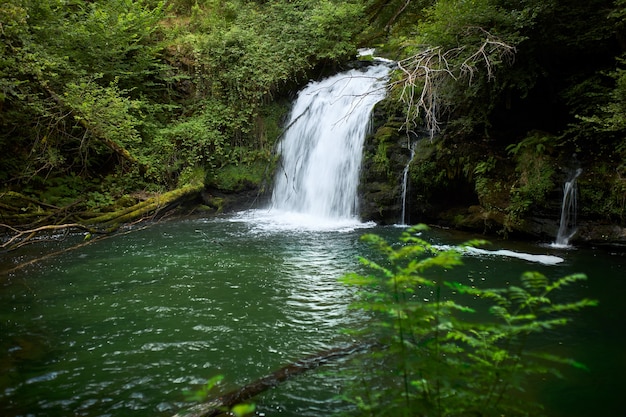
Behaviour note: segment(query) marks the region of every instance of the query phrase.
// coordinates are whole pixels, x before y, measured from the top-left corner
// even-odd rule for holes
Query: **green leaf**
[[[343,276],[339,279],[339,283],[340,282],[347,285],[358,286],[370,286],[379,283],[379,279],[373,276],[366,276],[360,275],[356,273],[348,273]]]
[[[255,404],[238,404],[234,406],[233,406],[230,411],[237,417],[243,417],[254,412],[256,407],[255,408]]]
[[[546,276],[538,272],[526,272],[522,275],[521,280],[523,285],[527,290],[537,292],[543,291],[548,286],[549,282]]]
[[[550,292],[554,290],[559,289],[565,286],[570,285],[577,282],[587,280],[587,275],[581,273],[573,274],[559,279],[550,285],[546,289],[546,293]]]
[[[576,302],[569,303],[563,304],[558,304],[545,307],[541,310],[544,313],[549,313],[573,311],[578,311],[582,309],[582,308],[599,306],[598,300],[584,299]]]
[[[530,356],[555,363],[565,364],[574,367],[574,368],[586,371],[590,371],[588,367],[584,364],[571,358],[564,358],[560,356],[552,354],[540,352],[532,352],[527,354]]]

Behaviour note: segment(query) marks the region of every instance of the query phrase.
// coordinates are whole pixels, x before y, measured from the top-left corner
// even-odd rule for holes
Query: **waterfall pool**
[[[224,382],[213,395],[232,390],[309,355],[356,342],[342,330],[361,326],[368,316],[349,307],[355,291],[337,282],[341,275],[361,268],[356,257],[373,255],[358,237],[369,231],[395,242],[403,229],[358,221],[357,190],[362,147],[373,105],[384,97],[388,63],[350,71],[309,85],[298,95],[280,152],[282,157],[270,208],[213,218],[167,221],[104,239],[0,277],[0,413],[3,417],[64,416],[151,417],[171,416],[187,406],[185,390],[196,390],[212,377],[223,374]],[[622,414],[621,388],[626,366],[624,327],[626,308],[624,302],[626,257],[623,253],[498,241],[492,248],[464,252],[464,265],[441,273],[449,280],[492,287],[506,287],[525,271],[540,271],[552,279],[582,271],[590,280],[567,290],[574,298],[598,298],[600,306],[577,316],[572,326],[560,332],[547,332],[541,342],[552,352],[583,361],[590,371],[564,370],[565,380],[536,381],[528,395],[545,405],[548,417],[580,417]],[[344,363],[338,361],[292,379],[255,398],[258,416],[319,417],[351,410],[351,405],[339,397],[351,378],[338,371]],[[55,243],[41,241],[0,257],[0,270],[9,270],[15,264],[56,247]],[[474,236],[432,229],[421,236],[435,246],[456,246]],[[57,237],[80,243],[82,235]]]
[[[403,229],[355,223],[317,231],[288,224],[272,228],[268,212],[254,211],[219,218],[171,221],[98,242],[0,278],[0,409],[2,416],[170,416],[186,405],[183,390],[196,388],[217,373],[226,376],[221,390],[229,391],[312,353],[354,342],[340,331],[363,321],[362,313],[348,308],[354,292],[337,282],[339,275],[359,268],[356,256],[369,254],[358,236],[371,231],[394,241]],[[497,242],[488,251],[466,254],[464,266],[446,272],[462,282],[477,281],[494,287],[515,280],[523,270],[537,270],[555,278],[574,272],[585,272],[590,278],[585,284],[571,289],[577,297],[596,297],[601,304],[578,317],[572,327],[546,336],[545,344],[587,364],[591,371],[565,370],[566,380],[551,380],[532,393],[544,403],[549,417],[619,415],[622,376],[626,368],[624,325],[626,309],[621,299],[626,287],[623,273],[626,262],[625,254],[587,249],[562,250],[527,243]],[[341,366],[340,362],[303,374],[255,398],[259,413],[268,416],[326,416],[351,407],[337,397],[346,381],[328,371]],[[455,245],[473,236],[433,229],[422,236],[435,245]],[[46,242],[14,254],[20,257],[46,250]],[[562,262],[542,263],[534,255],[557,257]],[[525,258],[506,256],[511,253],[526,254]],[[3,267],[12,261],[4,254]]]

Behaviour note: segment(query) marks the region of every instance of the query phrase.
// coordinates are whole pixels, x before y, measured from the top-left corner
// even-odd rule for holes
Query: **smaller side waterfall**
[[[559,247],[567,247],[569,244],[569,240],[572,238],[576,231],[577,199],[577,178],[582,174],[582,169],[578,168],[571,174],[569,179],[565,183],[563,188],[564,192],[561,210],[560,222],[554,246]]]
[[[402,200],[401,202],[402,206],[401,225],[407,225],[407,217],[406,213],[407,209],[407,200],[409,173],[410,165],[413,160],[415,156],[416,141],[408,145],[408,149],[410,150],[410,157],[405,167],[403,172],[402,185]]]

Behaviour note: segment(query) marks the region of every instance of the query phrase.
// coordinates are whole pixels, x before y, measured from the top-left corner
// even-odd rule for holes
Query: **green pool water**
[[[224,375],[222,392],[243,385],[307,355],[355,342],[341,331],[364,322],[363,313],[347,308],[355,293],[336,281],[343,273],[360,268],[356,257],[369,251],[358,239],[363,233],[374,232],[395,240],[402,228],[367,225],[333,228],[276,228],[248,216],[231,216],[212,219],[194,219],[165,222],[95,243],[0,278],[0,416],[170,416],[186,406],[184,390],[197,387],[216,374]],[[464,266],[445,273],[458,278],[498,286],[516,279],[523,270],[538,270],[554,277],[574,272],[586,272],[590,280],[568,291],[600,300],[600,306],[583,314],[566,332],[546,335],[545,344],[587,363],[590,373],[566,369],[566,380],[542,384],[536,393],[552,417],[614,415],[620,410],[621,377],[626,369],[624,293],[626,257],[621,253],[590,249],[561,250],[525,243],[495,242],[491,249],[554,256],[563,260],[552,265],[490,253],[466,255]],[[329,371],[327,366],[295,378],[255,398],[260,415],[325,416],[351,407],[338,398],[346,381]],[[434,244],[453,245],[473,236],[432,229],[423,236]],[[2,263],[5,267],[24,254],[4,253]],[[46,250],[46,243],[28,248],[30,252]]]

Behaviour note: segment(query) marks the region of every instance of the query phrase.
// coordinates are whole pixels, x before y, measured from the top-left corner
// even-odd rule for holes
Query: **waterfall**
[[[408,145],[408,149],[410,150],[410,157],[405,167],[403,172],[402,183],[402,195],[401,193],[402,201],[402,207],[401,224],[406,226],[407,222],[406,213],[407,204],[408,182],[410,165],[413,160],[415,156],[416,141]]]
[[[575,234],[576,230],[577,200],[577,186],[576,181],[582,172],[582,168],[578,168],[573,172],[565,183],[563,188],[564,192],[561,210],[560,222],[554,246],[561,247],[567,247],[571,238]]]
[[[318,82],[311,82],[298,95],[292,109],[286,133],[278,148],[281,157],[272,197],[271,210],[275,212],[300,214],[319,219],[332,220],[358,219],[357,192],[364,140],[368,130],[371,112],[375,104],[384,98],[387,78],[390,70],[387,64],[375,64],[362,69],[355,69],[338,74]]]

